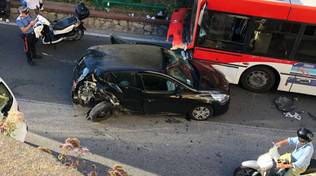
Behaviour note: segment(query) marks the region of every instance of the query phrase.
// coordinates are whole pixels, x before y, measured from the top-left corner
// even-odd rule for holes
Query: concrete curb
[[[85,155],[81,158],[83,159],[95,162],[105,166],[107,166],[110,168],[117,164],[123,166],[123,167],[128,173],[132,175],[143,176],[156,176],[156,174],[151,173],[123,163],[98,155],[90,153],[89,153]],[[39,135],[29,132],[27,138],[27,142],[41,146],[48,148],[56,152],[60,151],[59,150],[60,143],[56,141]]]

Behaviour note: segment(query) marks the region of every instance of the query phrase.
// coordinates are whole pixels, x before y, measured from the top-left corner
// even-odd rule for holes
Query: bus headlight
[[[211,91],[211,95],[213,99],[217,101],[221,104],[224,104],[229,100],[230,96],[226,94],[221,93],[216,91],[212,92]]]

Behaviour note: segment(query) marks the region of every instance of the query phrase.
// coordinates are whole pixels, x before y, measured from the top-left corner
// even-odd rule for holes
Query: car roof
[[[88,48],[88,53],[89,53],[86,57],[86,65],[94,66],[95,68],[99,68],[106,71],[110,71],[117,70],[115,71],[132,70],[140,70],[157,71],[161,72],[163,69],[163,61],[162,48],[157,46],[147,45],[142,45],[120,44],[114,44],[112,45],[100,45]]]

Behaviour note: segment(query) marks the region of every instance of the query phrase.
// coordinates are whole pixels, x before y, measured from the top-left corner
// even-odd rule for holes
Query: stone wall
[[[89,17],[84,20],[83,19],[84,25],[87,29],[93,29],[99,31],[101,31],[107,33],[129,33],[143,35],[155,35],[164,37],[166,34],[168,27],[166,24],[161,24],[151,23],[147,21],[142,22],[138,22],[125,20],[120,20],[103,18],[93,17]],[[44,12],[41,13],[52,22],[52,21],[63,18],[69,16],[73,15],[71,14],[44,11]],[[11,8],[11,21],[15,22],[15,17],[17,17],[18,16],[16,8]]]

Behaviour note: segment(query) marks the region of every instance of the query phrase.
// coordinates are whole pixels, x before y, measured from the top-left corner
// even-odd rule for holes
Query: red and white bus
[[[247,89],[256,92],[263,92],[268,91],[274,88],[284,91],[301,93],[305,94],[316,95],[316,0],[195,0],[192,7],[188,8],[181,8],[174,11],[172,15],[167,38],[173,37],[173,48],[186,48],[191,52],[194,59],[201,59],[202,61],[209,62],[224,74],[229,82],[235,84],[240,84]]]

